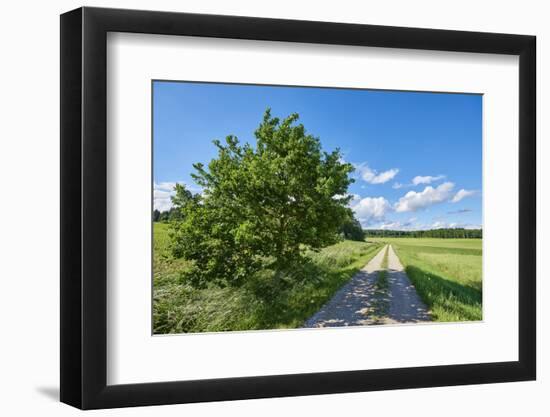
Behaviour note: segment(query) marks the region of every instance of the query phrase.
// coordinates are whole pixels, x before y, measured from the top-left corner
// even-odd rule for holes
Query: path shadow
[[[406,271],[410,277],[411,274],[415,276],[422,275],[427,277],[435,283],[440,288],[460,298],[463,298],[466,303],[481,303],[482,292],[477,288],[471,285],[463,284],[449,280],[431,272],[426,271],[420,268],[413,266],[407,266]]]
[[[60,398],[60,392],[59,387],[55,386],[43,386],[41,387],[35,387],[36,391],[45,397],[49,398],[51,400],[58,402]]]
[[[410,323],[427,322],[433,320],[426,305],[421,299],[414,286],[403,270],[397,270],[388,268],[388,278],[390,290],[387,295],[389,307],[388,318],[393,321],[399,323]]]
[[[377,293],[375,282],[378,275],[378,271],[369,273],[361,269],[346,283],[330,296],[325,304],[304,323],[303,327],[309,328],[320,327],[337,327],[354,326],[370,324],[376,324],[372,316],[378,310],[377,305],[379,301],[380,297]]]

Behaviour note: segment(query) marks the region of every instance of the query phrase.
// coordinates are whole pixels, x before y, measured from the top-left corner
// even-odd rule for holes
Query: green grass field
[[[153,325],[155,334],[191,332],[209,332],[235,330],[294,328],[300,327],[304,321],[317,311],[344,284],[381,249],[381,243],[369,242],[343,241],[317,252],[310,252],[306,255],[312,261],[301,271],[302,279],[282,290],[274,291],[269,298],[255,296],[253,291],[242,289],[210,287],[202,290],[194,289],[181,281],[180,272],[189,266],[185,260],[173,258],[169,249],[170,242],[168,224],[154,223],[153,292]],[[270,270],[250,279],[258,285],[270,281]]]
[[[482,239],[447,239],[425,238],[369,238],[368,241],[379,243],[389,243],[393,246],[421,298],[430,307],[434,321],[473,321],[482,319]]]

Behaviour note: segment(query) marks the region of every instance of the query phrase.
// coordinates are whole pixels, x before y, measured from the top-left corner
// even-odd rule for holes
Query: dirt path
[[[305,322],[303,327],[327,327],[354,326],[376,324],[407,323],[430,321],[430,313],[419,297],[414,287],[409,280],[399,260],[392,247],[388,247],[388,260],[387,289],[382,290],[376,285],[384,256],[387,246],[384,246],[376,256],[329,300],[322,308]]]
[[[389,306],[389,310],[387,316],[381,319],[381,324],[396,323],[412,323],[417,322],[430,321],[431,317],[427,307],[421,300],[416,291],[415,287],[410,281],[391,244],[389,247],[388,260]]]

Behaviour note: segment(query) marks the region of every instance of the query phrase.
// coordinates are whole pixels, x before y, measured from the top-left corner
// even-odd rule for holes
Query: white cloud
[[[435,222],[431,224],[430,229],[452,228],[474,229],[482,229],[481,225],[477,224],[473,224],[460,222],[435,221]]]
[[[445,178],[445,176],[443,175],[439,175],[437,176],[417,176],[413,178],[412,183],[414,185],[427,184],[431,184],[431,183]]]
[[[412,179],[411,183],[404,184],[397,182],[394,183],[392,187],[394,189],[400,189],[406,187],[414,187],[418,185],[425,184],[430,184],[437,181],[441,180],[445,178],[445,175],[439,175],[437,176],[417,176]]]
[[[412,218],[408,220],[403,222],[399,221],[394,221],[386,222],[381,224],[377,227],[378,229],[387,230],[418,230],[413,226],[415,226],[416,218]]]
[[[161,182],[159,183],[154,183],[154,189],[157,190],[165,191],[170,192],[174,190],[175,186],[178,182]]]
[[[359,173],[360,177],[366,182],[372,184],[382,184],[387,182],[391,180],[396,176],[400,169],[394,168],[390,169],[386,171],[380,172],[372,169],[365,163],[361,164],[355,164],[355,168]]]
[[[353,193],[351,194],[352,198],[350,201],[350,206],[351,206],[358,203],[361,199],[361,196],[358,194],[353,194]]]
[[[350,206],[354,212],[356,217],[364,227],[370,224],[374,221],[379,221],[383,220],[386,214],[392,209],[390,203],[383,197],[368,197],[364,198],[355,198],[351,201]]]
[[[186,186],[187,189],[193,193],[200,193],[202,190],[198,187],[192,185],[188,185],[182,182],[162,182],[158,183],[153,183],[153,203],[154,209],[161,211],[161,212],[169,210],[172,206],[171,197],[175,195],[174,187],[178,183]]]
[[[458,191],[452,199],[451,201],[452,203],[456,203],[462,200],[462,199],[476,194],[476,191],[462,189]]]
[[[172,206],[171,197],[175,194],[174,189],[176,182],[162,182],[160,183],[154,183],[153,189],[154,205],[154,209],[161,211],[165,211],[169,210]]]
[[[346,198],[351,197],[349,204],[350,206],[354,204],[353,203],[358,201],[362,198],[357,194],[352,193],[348,193],[346,194],[337,194],[332,197],[335,200],[342,200]]]
[[[454,227],[455,223],[449,223],[451,224],[441,221],[435,221],[431,226],[432,229],[450,228]]]
[[[459,222],[449,222],[442,220],[433,221],[431,224],[417,223],[416,218],[412,218],[406,221],[389,221],[376,224],[368,227],[368,229],[396,230],[407,231],[429,230],[447,228],[482,229],[481,225]]]
[[[402,223],[398,221],[394,221],[396,222],[389,222],[380,224],[377,228],[384,230],[401,230],[402,228]]]
[[[395,220],[391,220],[379,222],[374,222],[367,226],[366,229],[396,230],[405,231],[434,230],[432,229],[452,228],[479,229],[483,227],[479,224],[475,224],[460,222],[449,222],[444,219],[433,219],[432,223],[419,223],[417,217],[413,217],[403,221]]]
[[[446,182],[436,187],[428,186],[421,192],[410,191],[404,196],[400,198],[398,202],[394,204],[395,211],[400,212],[414,211],[425,208],[429,206],[449,200],[454,186],[453,182]]]

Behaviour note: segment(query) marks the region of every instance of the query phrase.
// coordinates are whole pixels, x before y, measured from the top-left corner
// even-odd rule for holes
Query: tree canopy
[[[218,155],[205,166],[200,163],[194,164],[193,179],[203,189],[202,193],[193,195],[182,185],[177,185],[173,205],[178,214],[172,221],[173,251],[175,255],[192,261],[193,267],[185,271],[184,278],[195,286],[202,287],[211,284],[241,286],[251,274],[265,267],[280,272],[300,262],[305,249],[318,249],[336,242],[345,223],[350,221],[348,187],[354,180],[349,176],[354,166],[343,161],[339,149],[329,152],[323,150],[319,139],[307,133],[303,125],[297,123],[300,116],[293,114],[283,120],[272,116],[269,108],[255,133],[256,145],[243,144],[234,136],[227,136],[224,143],[214,140]]]
[[[351,209],[350,210],[347,219],[343,223],[341,227],[340,231],[344,239],[351,240],[360,241],[364,241],[365,237],[365,233],[362,227],[360,222],[355,218]]]

